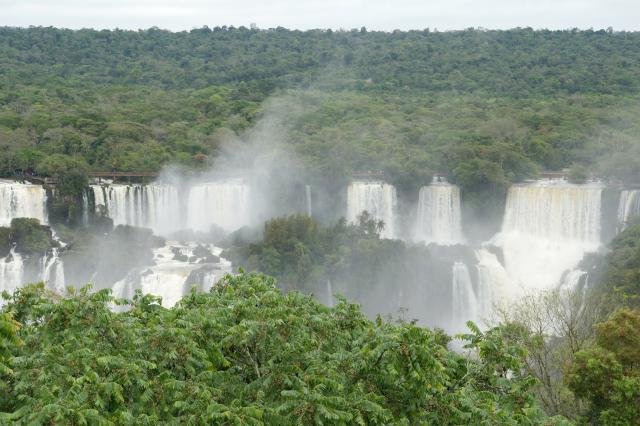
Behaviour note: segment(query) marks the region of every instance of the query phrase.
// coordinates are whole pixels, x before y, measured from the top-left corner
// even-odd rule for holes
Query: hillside
[[[387,33],[362,30],[342,31],[292,31],[284,29],[202,28],[177,34],[153,28],[143,31],[69,30],[35,27],[24,29],[0,28],[0,136],[2,175],[9,176],[20,170],[46,171],[51,168],[45,157],[55,153],[74,158],[92,170],[158,170],[165,164],[176,163],[202,169],[208,168],[227,140],[242,137],[262,118],[276,115],[285,132],[277,136],[315,179],[343,182],[356,170],[383,170],[400,189],[415,189],[435,172],[446,173],[472,198],[488,190],[501,192],[510,183],[544,169],[557,169],[580,164],[592,167],[598,174],[636,181],[640,149],[637,145],[640,79],[640,33],[601,31],[470,30],[455,32],[416,31]],[[259,134],[258,139],[273,139],[273,135]]]

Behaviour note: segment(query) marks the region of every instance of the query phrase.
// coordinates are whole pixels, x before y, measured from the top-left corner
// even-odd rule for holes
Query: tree
[[[114,301],[107,290],[94,292],[87,287],[65,298],[49,294],[42,284],[20,288],[11,296],[0,315],[11,314],[22,326],[12,330],[25,344],[4,346],[12,357],[13,377],[6,385],[6,398],[0,397],[0,421],[17,424],[52,423],[77,424],[205,423],[226,424],[473,424],[537,423],[545,419],[529,390],[534,381],[522,368],[524,349],[504,339],[501,327],[482,333],[472,324],[467,347],[479,355],[469,358],[447,349],[448,336],[413,324],[367,320],[357,306],[341,299],[335,308],[328,308],[295,291],[280,293],[273,279],[256,273],[227,276],[208,293],[192,292],[171,309],[162,308],[158,297],[138,294],[130,301]],[[121,309],[113,311],[113,303],[121,304]]]
[[[635,424],[640,416],[640,312],[627,309],[622,309],[617,311],[606,321],[596,325],[596,345],[592,348],[586,349],[577,353],[575,362],[571,367],[567,380],[570,388],[580,397],[587,401],[590,405],[588,420],[606,425]]]

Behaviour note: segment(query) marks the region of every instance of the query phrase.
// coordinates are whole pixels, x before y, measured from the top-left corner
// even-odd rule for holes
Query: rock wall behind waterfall
[[[46,193],[42,186],[23,183],[4,181],[0,181],[0,226],[8,226],[13,218],[23,217],[36,218],[43,224],[47,224]]]
[[[493,240],[503,251],[506,271],[513,283],[523,291],[548,288],[559,285],[563,273],[576,267],[585,253],[597,250],[600,245],[601,203],[602,188],[599,184],[574,185],[561,181],[539,181],[532,183],[512,186],[508,193],[502,232]]]
[[[397,210],[397,198],[395,186],[380,182],[366,182],[351,182],[347,189],[347,221],[353,223],[357,222],[357,218],[363,211],[367,211],[371,216],[377,220],[382,220],[385,226],[381,235],[384,238],[393,238],[397,237],[396,227],[397,228],[396,218]]]
[[[421,188],[419,194],[414,240],[445,245],[458,244],[463,242],[461,219],[461,209],[460,192],[459,187],[443,182],[439,182]]]

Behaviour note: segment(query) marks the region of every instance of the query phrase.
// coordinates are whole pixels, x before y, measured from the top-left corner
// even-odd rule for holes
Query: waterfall
[[[478,274],[478,287],[477,296],[478,306],[477,310],[479,318],[483,319],[489,317],[493,310],[494,304],[502,304],[506,303],[511,299],[509,282],[510,284],[510,279],[505,269],[498,259],[496,255],[485,248],[475,250],[475,254],[477,262],[476,267]]]
[[[46,193],[42,186],[23,183],[4,181],[0,181],[0,226],[5,226],[9,225],[12,219],[21,217],[36,218],[43,224],[47,224]]]
[[[462,262],[455,262],[453,265],[452,274],[453,278],[452,285],[452,325],[457,331],[464,330],[464,324],[469,320],[476,321],[478,304],[467,266]]]
[[[560,288],[564,290],[572,291],[578,289],[581,284],[585,287],[587,283],[588,273],[580,269],[575,269],[568,272],[563,279]]]
[[[143,294],[151,294],[162,297],[162,306],[169,307],[174,305],[195,285],[203,291],[207,291],[220,279],[227,273],[231,272],[231,263],[220,257],[218,263],[212,264],[205,258],[196,256],[194,249],[196,245],[182,245],[176,242],[168,242],[165,246],[153,250],[154,254],[154,265],[133,270],[123,279],[112,285],[112,292],[116,298],[132,298],[136,289],[141,290]],[[194,271],[201,270],[207,262],[212,269],[201,274],[198,282],[188,281]],[[221,249],[209,246],[209,250],[216,256],[220,253]]]
[[[353,182],[348,186],[347,195],[347,221],[353,223],[357,222],[357,218],[363,211],[367,211],[374,219],[383,221],[385,226],[381,234],[382,238],[396,238],[396,215],[397,201],[396,190],[394,186],[380,182],[370,182],[360,181],[358,182]]]
[[[618,232],[622,231],[632,219],[640,217],[640,190],[623,190],[620,195],[617,214]]]
[[[460,192],[459,187],[444,182],[438,181],[428,186],[420,188],[415,231],[415,241],[421,241],[445,245],[457,244],[463,242],[461,222]]]
[[[597,250],[600,244],[601,195],[602,187],[597,184],[577,185],[569,184],[563,181],[539,181],[532,183],[511,186],[508,193],[504,220],[501,233],[494,239],[494,243],[503,249],[506,270],[514,283],[524,292],[535,289],[551,288],[559,285],[563,273],[576,267],[585,253]]]
[[[181,229],[181,212],[177,188],[172,185],[155,183],[147,185],[122,185],[118,184],[105,186],[101,185],[92,185],[96,208],[100,205],[104,206],[107,214],[113,221],[115,226],[122,224],[150,228],[157,234],[166,235]]]
[[[24,263],[21,255],[12,248],[9,254],[5,257],[0,259],[0,291],[6,291],[11,295],[15,290],[23,285]]]
[[[311,190],[311,186],[309,185],[305,185],[305,190],[306,208],[306,212],[309,217],[313,216],[312,215],[312,205]]]
[[[326,286],[327,298],[327,306],[329,307],[333,307],[334,305],[334,297],[331,280],[327,280]]]
[[[86,227],[87,226],[89,225],[89,214],[90,216],[89,207],[89,196],[87,190],[83,190],[82,201],[82,225]]]
[[[58,248],[54,248],[44,255],[40,261],[39,266],[36,262],[36,270],[34,271],[30,268],[26,268],[32,272],[25,271],[25,258],[13,248],[6,257],[0,259],[0,292],[5,291],[12,293],[17,289],[26,284],[26,279],[30,282],[44,282],[47,288],[60,294],[63,294],[65,290],[65,279],[63,263],[59,256]]]
[[[197,184],[191,187],[188,196],[187,213],[188,211],[187,226],[192,229],[205,232],[210,231],[212,225],[216,225],[227,232],[231,232],[250,224],[250,192],[248,186],[239,181],[230,181],[232,180]]]
[[[41,270],[39,276],[41,281],[43,281],[48,288],[60,294],[65,294],[66,287],[63,262],[59,257],[59,252],[57,248],[53,248],[50,252],[43,256]]]

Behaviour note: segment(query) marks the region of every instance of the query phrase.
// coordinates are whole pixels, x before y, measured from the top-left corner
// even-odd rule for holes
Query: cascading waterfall
[[[576,267],[586,252],[596,251],[600,245],[601,194],[602,186],[598,184],[575,185],[560,181],[545,181],[516,185],[509,188],[502,231],[494,240],[495,244],[502,248],[504,254],[505,268],[511,279],[522,292],[538,289],[548,289],[559,285],[563,273]]]
[[[332,307],[334,306],[334,295],[331,280],[327,280],[326,284],[327,302],[327,306]]]
[[[86,227],[87,226],[89,225],[89,214],[90,216],[89,208],[90,210],[89,201],[89,195],[87,192],[87,190],[83,190],[82,201],[82,225]]]
[[[367,211],[373,218],[384,222],[384,228],[381,234],[383,238],[396,238],[396,217],[397,201],[396,190],[394,186],[386,183],[378,182],[357,181],[350,184],[347,191],[347,221],[353,223],[357,222],[357,218],[363,211]]]
[[[177,188],[172,185],[156,183],[147,185],[92,185],[96,208],[101,205],[105,208],[108,216],[114,221],[114,225],[124,224],[129,225],[150,228],[157,234],[166,235],[181,229],[181,221],[180,206]]]
[[[460,188],[440,180],[435,180],[432,184],[421,188],[419,194],[415,232],[414,240],[445,245],[459,244],[463,242],[461,220]]]
[[[462,262],[454,262],[452,269],[452,274],[453,278],[452,285],[452,300],[453,304],[452,309],[452,325],[455,330],[464,330],[464,323],[468,320],[476,320],[478,303],[467,266]]]
[[[9,225],[12,219],[22,217],[33,218],[37,219],[43,224],[47,224],[47,214],[46,205],[47,199],[45,190],[42,186],[24,183],[0,181],[0,226],[5,226]]]
[[[312,205],[311,190],[311,186],[309,185],[305,185],[305,191],[306,211],[307,215],[310,217],[312,216]]]
[[[572,291],[578,289],[582,283],[586,288],[588,273],[580,269],[575,269],[568,272],[562,281],[560,288],[564,290]]]
[[[251,224],[250,210],[250,194],[249,187],[241,182],[230,180],[198,184],[191,187],[189,192],[187,210],[188,214],[187,223],[189,228],[199,231],[208,232],[213,224],[228,232],[232,232],[244,226]]]
[[[487,319],[491,314],[495,305],[501,305],[508,301],[511,297],[509,292],[511,287],[509,285],[510,279],[506,271],[495,254],[484,248],[475,251],[475,256],[477,261],[476,268],[478,275],[477,298],[478,303],[477,314],[479,319]]]
[[[12,248],[10,252],[6,257],[0,259],[0,291],[6,291],[10,294],[23,285],[24,267],[23,257]]]
[[[617,216],[618,232],[621,232],[632,219],[640,217],[640,190],[623,190],[620,195],[620,200],[619,200]]]
[[[40,273],[40,280],[44,282],[48,288],[60,294],[64,294],[66,282],[65,284],[64,266],[62,261],[59,256],[59,252],[58,248],[54,248],[42,258],[42,265]]]
[[[220,279],[227,273],[231,272],[231,263],[225,259],[220,258],[214,268],[202,275],[202,282],[188,284],[188,279],[193,272],[203,268],[203,258],[193,258],[194,246],[185,246],[175,242],[168,242],[164,247],[154,249],[154,265],[146,268],[139,268],[130,272],[125,278],[112,285],[112,293],[119,298],[131,298],[135,290],[139,289],[145,294],[151,294],[162,297],[162,306],[169,307],[175,305],[183,296],[189,292],[193,284],[197,284],[203,291],[207,291]],[[222,250],[218,248],[211,246],[211,252],[217,256]],[[176,256],[177,252],[186,259],[181,259]]]

